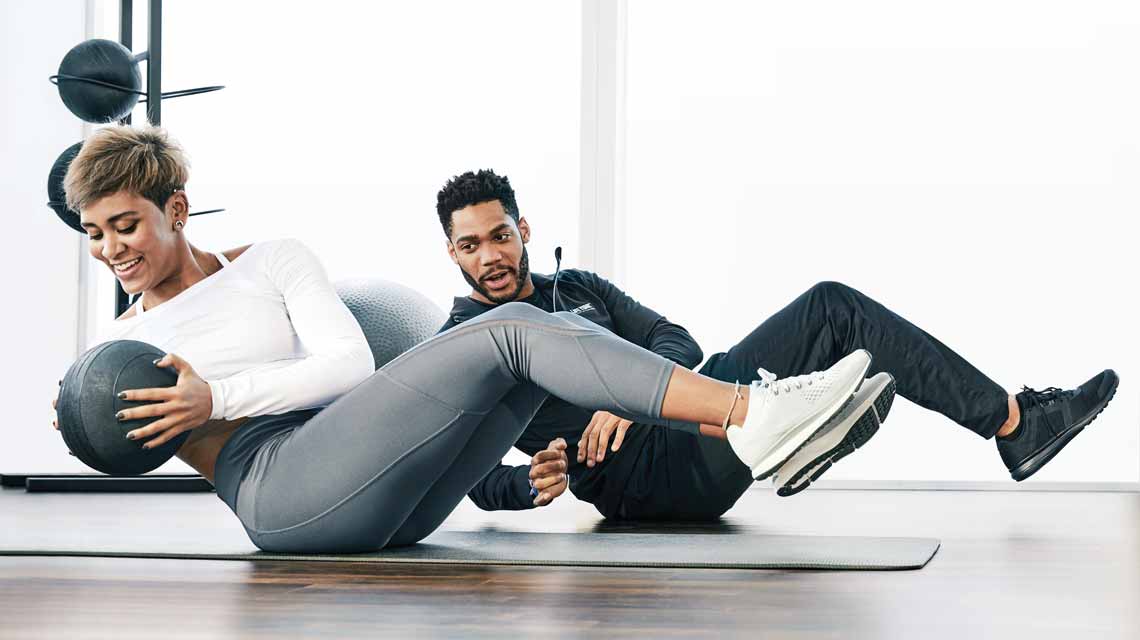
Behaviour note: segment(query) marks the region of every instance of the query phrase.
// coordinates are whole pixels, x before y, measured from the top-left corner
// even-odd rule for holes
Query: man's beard
[[[468,284],[486,298],[496,304],[501,304],[514,301],[524,287],[529,275],[529,259],[526,247],[524,245],[517,273],[512,267],[510,271],[515,274],[516,283],[514,289],[508,295],[502,296],[497,296],[493,294],[487,289],[477,280],[460,267],[461,273]]]

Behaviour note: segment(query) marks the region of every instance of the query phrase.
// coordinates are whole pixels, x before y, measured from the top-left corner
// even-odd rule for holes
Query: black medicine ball
[[[119,399],[118,394],[125,390],[174,386],[178,376],[172,369],[156,367],[153,362],[166,354],[155,347],[135,340],[117,340],[98,345],[89,350],[74,363],[62,381],[57,402],[58,423],[65,442],[70,450],[84,463],[101,472],[114,475],[135,475],[154,470],[170,459],[189,436],[189,432],[183,432],[164,445],[148,450],[140,448],[145,440],[126,440],[125,433],[152,423],[156,418],[118,422],[116,415],[120,410],[147,404]]]
[[[64,179],[69,166],[80,150],[83,142],[79,142],[70,146],[60,154],[53,164],[48,176],[48,194],[49,200],[48,205],[65,224],[81,233],[85,231],[80,224],[79,213],[67,207],[64,186]]]
[[[82,120],[93,123],[105,123],[120,120],[130,113],[139,100],[142,80],[136,59],[126,47],[114,41],[102,39],[91,39],[78,44],[67,53],[60,64],[56,81],[61,99],[70,111]]]

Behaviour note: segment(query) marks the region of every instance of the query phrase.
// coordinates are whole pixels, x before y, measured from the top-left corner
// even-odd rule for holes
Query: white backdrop
[[[66,110],[47,78],[54,73],[67,50],[85,38],[84,0],[7,0],[0,3],[0,85],[4,94],[0,104],[0,194],[4,206],[6,243],[0,257],[6,306],[2,326],[5,343],[0,378],[6,415],[0,423],[0,471],[12,473],[49,470],[78,470],[84,467],[69,456],[58,434],[52,429],[50,401],[57,391],[57,384],[76,354],[79,234],[64,226],[47,206],[47,175],[52,164],[61,151],[83,138],[83,124]]]
[[[510,177],[521,209],[537,231],[530,246],[532,269],[553,272],[553,247],[564,244],[564,261],[575,262],[577,225],[580,10],[576,3],[548,7],[520,1],[489,5],[457,1],[422,3],[323,2],[317,11],[279,11],[279,2],[167,1],[164,5],[164,89],[224,84],[224,91],[164,102],[163,125],[186,146],[194,165],[188,191],[194,209],[228,208],[226,212],[192,219],[191,234],[199,246],[221,249],[273,237],[298,236],[319,253],[332,277],[380,276],[420,289],[444,309],[466,286],[445,253],[445,240],[435,212],[435,194],[448,178],[469,169],[491,168]],[[107,28],[114,28],[117,2],[104,7]],[[137,17],[136,33],[145,33],[145,12]]]
[[[1105,366],[1116,367],[1124,381],[1117,399],[1089,432],[1039,475],[1040,480],[1134,482],[1140,477],[1140,399],[1129,384],[1138,370],[1131,223],[1140,191],[1137,9],[1125,2],[978,2],[914,5],[907,3],[655,3],[631,1],[626,46],[628,247],[619,250],[630,293],[690,328],[708,352],[722,350],[814,282],[835,278],[861,289],[932,332],[1005,386],[1072,386]],[[434,211],[434,194],[447,176],[486,166],[510,174],[537,235],[530,249],[535,270],[550,270],[552,247],[563,244],[567,266],[577,266],[578,223],[581,9],[579,3],[321,3],[308,12],[280,11],[278,3],[167,0],[165,20],[165,89],[226,83],[223,92],[165,102],[163,123],[187,146],[195,166],[189,190],[195,208],[227,207],[227,213],[194,219],[190,232],[203,247],[220,249],[270,237],[301,236],[323,257],[333,278],[373,274],[410,284],[444,307],[465,288],[447,257]],[[82,35],[82,3],[74,3],[75,31],[46,38],[62,21],[25,1],[4,7],[40,21],[5,38],[5,195],[50,217],[39,195],[48,164],[79,130],[49,85],[34,89]],[[6,256],[13,275],[51,251],[60,277],[18,281],[23,301],[46,313],[20,325],[43,355],[44,372],[25,371],[9,388],[19,395],[19,417],[8,424],[0,459],[41,468],[71,468],[54,441],[10,432],[49,414],[37,408],[74,352],[74,253],[63,225],[44,217],[44,235]],[[989,443],[903,401],[873,444],[828,475],[855,480],[1003,480],[1008,477]],[[115,2],[96,0],[95,36],[115,38]],[[108,321],[110,279],[98,276],[91,324]],[[137,7],[136,50],[145,48],[143,7]],[[23,152],[7,141],[34,140]]]
[[[1036,476],[1036,480],[1135,482],[1140,478],[1137,323],[1135,221],[1140,205],[1140,87],[1140,6],[1124,1],[1034,3],[1024,0],[929,3],[876,0],[868,2],[632,2],[628,18],[628,211],[627,284],[641,299],[690,328],[708,353],[724,350],[816,281],[839,280],[865,292],[934,334],[1008,389],[1075,386],[1105,367],[1115,367],[1123,381],[1115,401],[1093,426]],[[1009,480],[993,446],[942,417],[902,401],[870,446],[828,474],[829,480]]]

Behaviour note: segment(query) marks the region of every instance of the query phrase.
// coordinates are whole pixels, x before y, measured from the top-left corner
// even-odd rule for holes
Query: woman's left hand
[[[620,448],[626,433],[633,423],[629,420],[621,418],[607,411],[596,411],[584,431],[578,444],[577,452],[577,459],[579,463],[585,462],[587,466],[591,468],[604,460],[605,452],[611,436],[616,433],[612,447],[612,452],[617,452]]]
[[[168,354],[154,364],[159,367],[172,367],[179,375],[174,387],[127,390],[121,393],[120,398],[124,400],[154,403],[120,411],[116,417],[121,421],[157,417],[161,418],[148,425],[127,433],[127,439],[138,440],[154,437],[141,446],[145,449],[160,446],[181,433],[205,424],[212,413],[212,394],[208,383],[202,379],[186,361],[174,354]]]

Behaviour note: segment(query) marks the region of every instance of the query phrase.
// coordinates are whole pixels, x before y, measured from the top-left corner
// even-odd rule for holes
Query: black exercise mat
[[[537,533],[490,531],[471,532],[439,531],[416,545],[364,554],[338,554],[320,555],[274,554],[257,551],[248,541],[231,538],[165,539],[128,531],[112,540],[91,541],[76,531],[72,542],[53,535],[54,540],[18,541],[8,534],[0,541],[0,555],[73,556],[229,560],[288,560],[358,562],[673,568],[879,570],[921,569],[941,546],[938,540],[925,538],[893,538],[762,535],[747,534],[719,535],[675,533]]]
[[[154,473],[137,476],[110,476],[94,472],[74,473],[39,473],[0,473],[0,487],[14,487],[27,488],[29,481],[39,485],[35,490],[44,490],[45,485],[52,483],[70,491],[103,492],[163,492],[167,491],[184,492],[196,491],[213,492],[213,487],[203,477],[195,473]],[[82,485],[86,485],[81,489],[71,489]]]

